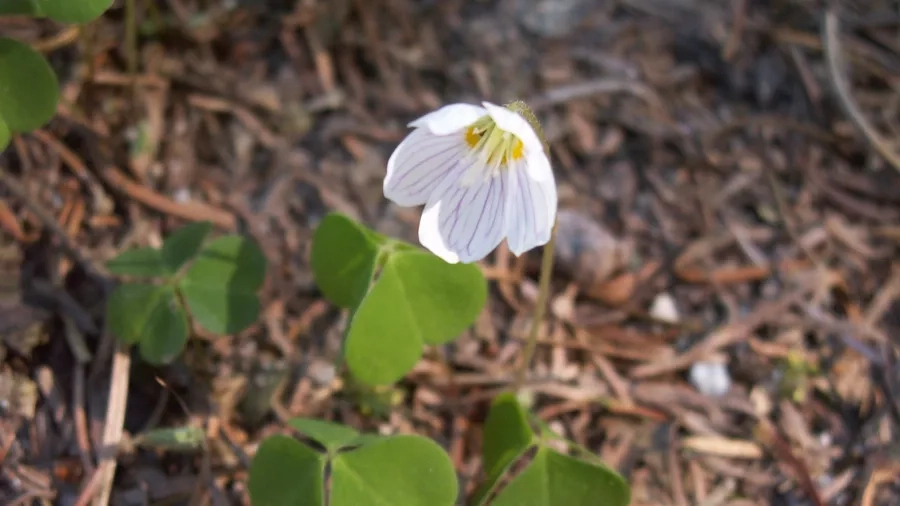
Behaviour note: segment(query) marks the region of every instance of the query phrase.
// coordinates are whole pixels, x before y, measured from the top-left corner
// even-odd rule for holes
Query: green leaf
[[[359,433],[355,430],[349,427],[339,424],[322,420],[298,418],[293,418],[287,423],[293,428],[319,443],[331,454],[342,448],[348,446],[359,438]]]
[[[442,344],[454,339],[475,321],[485,305],[487,294],[487,284],[479,267],[473,264],[449,264],[432,254],[418,250],[416,251],[400,251],[391,255],[387,263],[399,274],[402,283],[403,297],[397,302],[407,305],[423,342],[427,344]]]
[[[483,461],[487,479],[475,495],[474,504],[482,505],[489,499],[497,486],[510,471],[511,466],[531,449],[537,447],[537,451],[532,461],[501,490],[495,499],[490,502],[491,506],[554,506],[558,504],[577,506],[627,506],[630,500],[630,491],[624,480],[615,472],[602,464],[594,455],[585,450],[584,460],[557,452],[545,444],[552,440],[568,441],[551,431],[547,425],[526,410],[512,393],[504,393],[495,398],[485,424],[483,456]]]
[[[142,340],[139,347],[142,358],[150,364],[159,365],[168,364],[181,354],[186,344],[189,333],[187,316],[181,304],[173,293],[166,306],[168,312],[161,313],[167,320],[154,329],[148,337]]]
[[[361,227],[363,231],[369,239],[369,240],[379,246],[384,245],[390,243],[394,243],[403,244],[398,241],[392,239],[384,235],[366,227]]]
[[[378,434],[370,433],[363,433],[350,442],[349,441],[348,446],[362,446],[367,445],[377,440],[383,439],[383,437]]]
[[[164,262],[159,250],[149,247],[143,247],[124,251],[113,259],[108,261],[106,265],[110,272],[117,275],[133,276],[138,277],[160,277],[170,275],[173,271],[168,268]]]
[[[30,15],[35,16],[39,15],[39,10],[36,4],[36,0],[0,0],[0,15]]]
[[[545,447],[539,449],[531,463],[506,486],[491,503],[491,506],[627,506],[630,501],[630,490],[622,478],[616,473],[602,466],[596,465],[561,454],[551,449]]]
[[[475,320],[482,309],[486,299],[486,282],[477,266],[469,264],[449,264],[434,255],[418,251],[396,251],[389,256],[379,277],[356,311],[350,325],[345,344],[345,357],[350,370],[361,381],[375,386],[395,382],[410,370],[421,356],[424,344],[439,344],[454,338]]]
[[[174,428],[162,428],[150,430],[138,435],[135,439],[135,443],[141,446],[164,450],[187,450],[196,449],[202,446],[205,437],[205,433],[203,429],[198,427],[176,427]]]
[[[513,393],[504,393],[497,396],[494,400],[485,423],[483,454],[483,463],[485,471],[490,475],[504,470],[526,451],[537,440],[528,422],[528,415]]]
[[[0,154],[4,151],[8,145],[11,139],[11,133],[7,125],[3,120],[2,116],[0,116]]]
[[[484,432],[483,457],[483,467],[487,478],[474,495],[473,504],[483,504],[484,500],[488,498],[513,463],[523,456],[526,451],[536,443],[537,439],[529,423],[529,414],[521,405],[513,393],[504,393],[495,397],[485,423]]]
[[[290,437],[276,434],[264,440],[260,445],[250,466],[248,488],[253,506],[322,506],[324,502],[323,484],[324,480],[325,457],[307,446]]]
[[[371,385],[386,385],[398,380],[412,368],[421,356],[423,348],[422,338],[415,326],[415,320],[407,305],[400,302],[404,296],[402,282],[393,267],[386,267],[380,277],[354,314],[344,345],[344,352],[348,367],[355,377],[362,382]]]
[[[107,267],[113,274],[142,277],[158,277],[174,275],[183,265],[196,256],[206,237],[212,229],[212,224],[208,222],[198,222],[185,225],[174,232],[165,240],[161,249],[146,247],[128,250],[122,253],[107,263]]]
[[[145,284],[139,284],[126,283],[118,286],[110,295],[107,305],[107,322],[113,334],[127,343],[134,344],[142,341],[149,336],[154,329],[166,320],[168,302],[174,294],[170,287]]]
[[[218,238],[207,245],[195,259],[180,283],[180,289],[195,320],[208,331],[218,334],[232,334],[244,329],[256,320],[259,312],[259,303],[257,292],[264,280],[266,263],[264,255],[252,240],[233,235]]]
[[[122,284],[117,287],[110,296],[107,307],[107,319],[110,330],[120,339],[127,343],[139,343],[142,357],[151,364],[166,364],[177,356],[183,348],[188,334],[187,319],[183,309],[172,287],[141,284]]]
[[[369,288],[373,274],[378,251],[378,245],[374,233],[345,216],[337,213],[329,213],[321,222],[315,231],[311,253],[311,265],[316,282],[322,292],[333,304],[346,308],[356,308]]]
[[[458,493],[456,474],[448,456],[441,447],[429,439],[418,436],[403,435],[378,439],[358,449],[337,455],[332,462],[331,506],[450,506],[454,504]]]
[[[186,263],[197,255],[205,239],[212,230],[213,226],[211,222],[203,221],[188,224],[178,229],[166,238],[161,250],[161,257],[165,263],[173,273],[178,271]]]
[[[114,0],[4,0],[0,8],[0,14],[23,14],[50,18],[63,23],[85,23],[98,17],[106,11],[112,4]]]
[[[27,45],[11,39],[0,38],[0,115],[10,132],[25,132],[41,127],[54,116],[59,95],[57,77],[45,58]]]

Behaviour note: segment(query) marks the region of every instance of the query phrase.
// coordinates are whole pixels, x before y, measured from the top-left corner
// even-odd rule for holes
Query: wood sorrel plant
[[[515,102],[506,106],[457,104],[446,106],[410,123],[415,129],[398,147],[389,160],[384,185],[385,197],[402,206],[425,205],[419,228],[419,241],[428,251],[399,240],[383,236],[340,214],[328,214],[317,228],[312,245],[312,266],[319,288],[331,302],[351,312],[343,346],[343,358],[354,380],[373,386],[390,385],[406,375],[420,358],[424,346],[450,342],[475,321],[487,299],[486,281],[475,263],[491,252],[505,238],[515,256],[544,244],[539,300],[514,388],[520,390],[535,348],[537,327],[542,319],[550,287],[557,206],[556,187],[540,125],[524,103]],[[362,434],[340,424],[295,418],[288,424],[297,437],[276,435],[262,442],[251,465],[249,489],[253,506],[449,506],[458,503],[458,483],[448,455],[431,440],[418,436],[381,436]],[[585,449],[557,435],[520,404],[513,392],[495,398],[484,428],[482,485],[467,504],[503,506],[626,506],[631,493],[622,478]]]
[[[170,235],[160,248],[144,247],[125,251],[107,263],[108,271],[128,279],[113,290],[107,302],[107,324],[112,333],[123,342],[137,346],[146,362],[159,365],[169,363],[181,353],[188,339],[191,319],[208,332],[223,335],[239,333],[258,318],[259,302],[256,293],[264,281],[266,262],[264,255],[252,240],[238,235],[228,235],[208,240],[213,225],[207,221],[185,225]]]
[[[391,385],[410,371],[421,356],[424,346],[443,344],[456,338],[482,312],[487,296],[486,282],[475,262],[485,257],[505,238],[515,256],[545,244],[538,304],[514,387],[520,389],[532,357],[549,290],[557,205],[556,187],[540,125],[526,105],[518,101],[506,106],[449,104],[409,124],[415,128],[391,156],[384,184],[385,196],[401,206],[425,205],[418,238],[427,251],[375,232],[338,213],[326,216],[315,233],[311,263],[319,287],[329,300],[351,312],[342,355],[356,381],[372,386]],[[111,273],[129,278],[110,295],[107,308],[107,327],[121,340],[138,346],[145,361],[166,364],[180,354],[189,335],[190,319],[211,333],[234,334],[255,321],[260,308],[256,293],[263,281],[266,260],[253,241],[234,235],[207,240],[212,228],[208,222],[184,226],[167,238],[161,248],[140,248],[124,252],[107,264]],[[361,434],[337,423],[293,418],[287,425],[303,439],[282,435],[271,436],[260,444],[250,469],[249,490],[254,506],[449,506],[458,502],[458,484],[452,463],[440,445],[422,436]],[[625,482],[587,450],[560,438],[508,393],[495,398],[484,428],[483,480],[469,504],[504,506],[627,506],[631,495]],[[11,135],[40,127],[53,117],[59,96],[57,79],[45,58],[25,44],[0,36],[0,152],[8,145]],[[0,0],[0,15],[29,15],[69,23],[84,23],[100,16],[113,0]],[[138,437],[138,443],[160,448],[199,448],[203,434],[194,427],[151,431]]]

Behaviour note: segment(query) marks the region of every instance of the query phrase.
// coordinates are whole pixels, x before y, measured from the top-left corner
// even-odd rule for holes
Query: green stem
[[[539,283],[539,292],[531,324],[523,353],[522,363],[517,371],[514,386],[516,392],[520,391],[524,384],[527,371],[529,370],[536,348],[538,331],[543,320],[549,296],[552,275],[557,226],[554,224],[549,242],[544,246]]]

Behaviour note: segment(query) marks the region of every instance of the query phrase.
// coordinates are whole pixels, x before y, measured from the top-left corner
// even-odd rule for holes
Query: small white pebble
[[[727,393],[730,388],[731,381],[726,364],[720,361],[701,361],[693,364],[690,371],[690,381],[699,392],[711,397],[718,397]]]
[[[173,200],[179,203],[188,203],[191,199],[191,193],[189,189],[185,187],[180,187],[173,192]]]
[[[658,295],[653,302],[650,311],[650,315],[654,318],[658,320],[670,323],[677,323],[680,319],[678,310],[672,296],[665,292]]]
[[[336,370],[334,364],[325,360],[315,359],[309,364],[307,372],[312,381],[318,386],[326,386],[330,384],[336,376]]]

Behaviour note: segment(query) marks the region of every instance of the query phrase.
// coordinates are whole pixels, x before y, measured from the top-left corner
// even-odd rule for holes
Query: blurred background
[[[0,17],[0,34],[29,42],[46,54],[59,74],[63,98],[55,119],[39,131],[17,137],[0,159],[0,369],[0,503],[76,505],[93,484],[109,394],[121,377],[110,373],[110,339],[95,325],[104,309],[103,287],[84,265],[101,264],[128,247],[154,245],[186,221],[211,220],[220,230],[248,234],[260,243],[270,263],[260,322],[238,336],[194,338],[182,358],[163,369],[132,361],[124,428],[127,438],[150,428],[195,427],[207,436],[206,447],[122,447],[110,504],[247,504],[247,466],[259,441],[293,415],[331,419],[365,430],[429,435],[450,452],[466,496],[481,478],[481,428],[491,397],[508,388],[536,296],[540,249],[516,259],[503,247],[482,263],[492,286],[488,306],[475,326],[453,344],[433,351],[393,390],[363,391],[346,383],[333,366],[345,320],[316,290],[308,264],[311,233],[327,211],[344,212],[383,233],[414,242],[420,209],[395,207],[380,192],[387,157],[406,133],[406,123],[446,103],[525,100],[544,124],[560,193],[560,237],[551,304],[532,373],[533,409],[556,430],[596,452],[630,481],[634,505],[900,505],[900,367],[897,356],[900,327],[900,149],[900,6],[896,1],[734,0],[137,0],[133,18],[118,0],[103,18],[80,30],[45,20]]]

